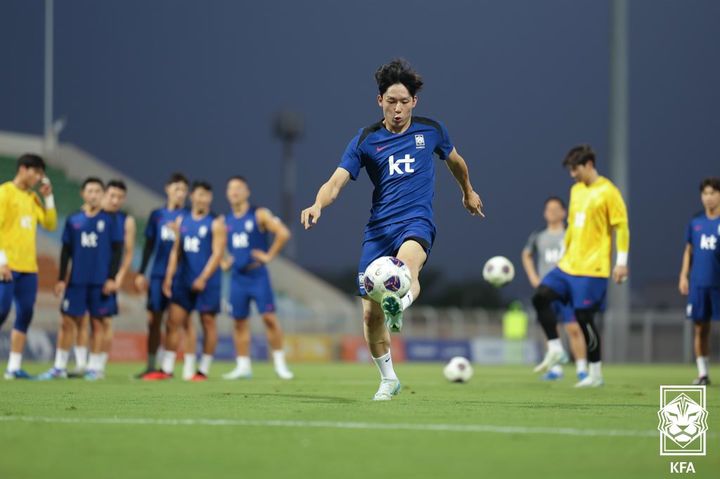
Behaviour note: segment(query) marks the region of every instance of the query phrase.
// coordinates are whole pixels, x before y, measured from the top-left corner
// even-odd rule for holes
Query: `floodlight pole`
[[[53,126],[53,72],[54,50],[54,0],[45,0],[45,28],[44,69],[44,154],[50,154],[55,147],[57,139]]]
[[[630,203],[629,153],[629,99],[628,6],[627,0],[611,0],[610,55],[609,149],[610,175],[612,180],[621,192],[629,209]],[[630,330],[630,281],[617,286],[611,281],[609,292],[609,313],[606,317],[605,351],[608,359],[618,362],[627,361],[628,341]]]
[[[283,178],[282,209],[281,216],[293,236],[292,240],[288,243],[285,249],[285,256],[291,259],[296,259],[297,251],[295,237],[296,224],[299,216],[294,214],[294,203],[296,183],[296,167],[294,159],[293,147],[296,141],[301,137],[304,127],[304,121],[298,113],[286,110],[277,114],[274,124],[274,135],[283,142]]]

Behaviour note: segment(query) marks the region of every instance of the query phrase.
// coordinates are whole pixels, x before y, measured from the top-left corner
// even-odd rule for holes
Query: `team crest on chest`
[[[424,135],[422,134],[416,134],[415,137],[416,148],[419,149],[425,148],[425,142]]]
[[[207,226],[204,225],[199,228],[198,233],[199,237],[204,238],[207,234],[208,230]]]
[[[245,229],[248,233],[253,231],[254,227],[253,221],[248,219],[245,223]]]
[[[104,220],[99,220],[97,223],[97,231],[101,233],[103,232],[105,228],[105,224]]]

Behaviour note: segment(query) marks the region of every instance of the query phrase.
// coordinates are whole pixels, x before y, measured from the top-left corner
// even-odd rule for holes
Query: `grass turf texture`
[[[402,364],[397,367],[405,389],[392,402],[371,402],[379,381],[372,364],[293,365],[297,378],[287,383],[276,379],[269,364],[255,363],[253,380],[225,381],[218,376],[233,366],[216,362],[211,380],[205,383],[180,382],[150,383],[128,379],[141,365],[110,365],[108,379],[93,383],[77,379],[48,382],[10,381],[0,382],[0,477],[11,479],[34,478],[173,478],[278,477],[341,478],[396,477],[429,478],[474,477],[516,477],[649,478],[670,477],[670,461],[693,461],[697,477],[720,477],[720,387],[708,386],[708,457],[660,457],[656,430],[660,384],[684,384],[694,375],[692,366],[607,366],[605,388],[575,391],[572,377],[553,383],[540,382],[527,367],[478,367],[470,384],[450,384],[443,379],[440,364]],[[518,430],[449,430],[452,425],[519,426]],[[561,428],[597,431],[595,436],[570,435]],[[302,421],[271,426],[263,422],[274,420]],[[389,429],[369,429],[374,424],[390,423]],[[399,429],[398,424],[415,425],[421,429]],[[192,422],[200,419],[219,419],[227,422]],[[97,418],[119,422],[86,423]],[[28,365],[33,373],[44,369],[39,365]],[[185,425],[174,421],[180,419],[193,420]],[[431,430],[430,424],[440,424],[439,430]],[[604,434],[614,429],[620,436]],[[168,419],[166,423],[143,420]],[[34,422],[13,418],[32,417]]]

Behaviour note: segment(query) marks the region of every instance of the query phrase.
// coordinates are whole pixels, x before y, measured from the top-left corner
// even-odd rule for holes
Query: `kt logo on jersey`
[[[411,165],[415,162],[415,158],[410,157],[407,153],[404,158],[401,158],[396,160],[394,155],[391,155],[388,159],[389,172],[389,176],[393,176],[395,174],[402,175],[405,173],[414,173],[415,171]],[[404,168],[400,167],[404,166]]]

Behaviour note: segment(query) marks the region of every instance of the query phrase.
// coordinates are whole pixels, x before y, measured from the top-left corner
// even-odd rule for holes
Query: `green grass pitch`
[[[205,383],[168,382],[148,383],[129,379],[141,366],[110,364],[108,379],[94,383],[77,380],[46,382],[5,381],[0,384],[0,478],[99,479],[124,478],[343,478],[403,477],[416,478],[658,478],[679,476],[670,472],[670,461],[692,461],[696,472],[693,477],[720,477],[720,386],[707,387],[708,430],[707,457],[660,457],[657,423],[660,384],[684,384],[695,375],[693,366],[605,366],[606,387],[575,391],[571,377],[555,383],[543,383],[525,367],[476,367],[475,376],[469,384],[449,384],[443,379],[440,364],[401,364],[396,367],[405,388],[391,403],[370,401],[378,384],[377,373],[372,364],[293,365],[297,378],[287,383],[276,379],[269,364],[256,363],[253,380],[227,382],[217,378],[232,365],[217,363],[213,366],[213,378]],[[30,365],[28,370],[39,373],[45,365]]]

